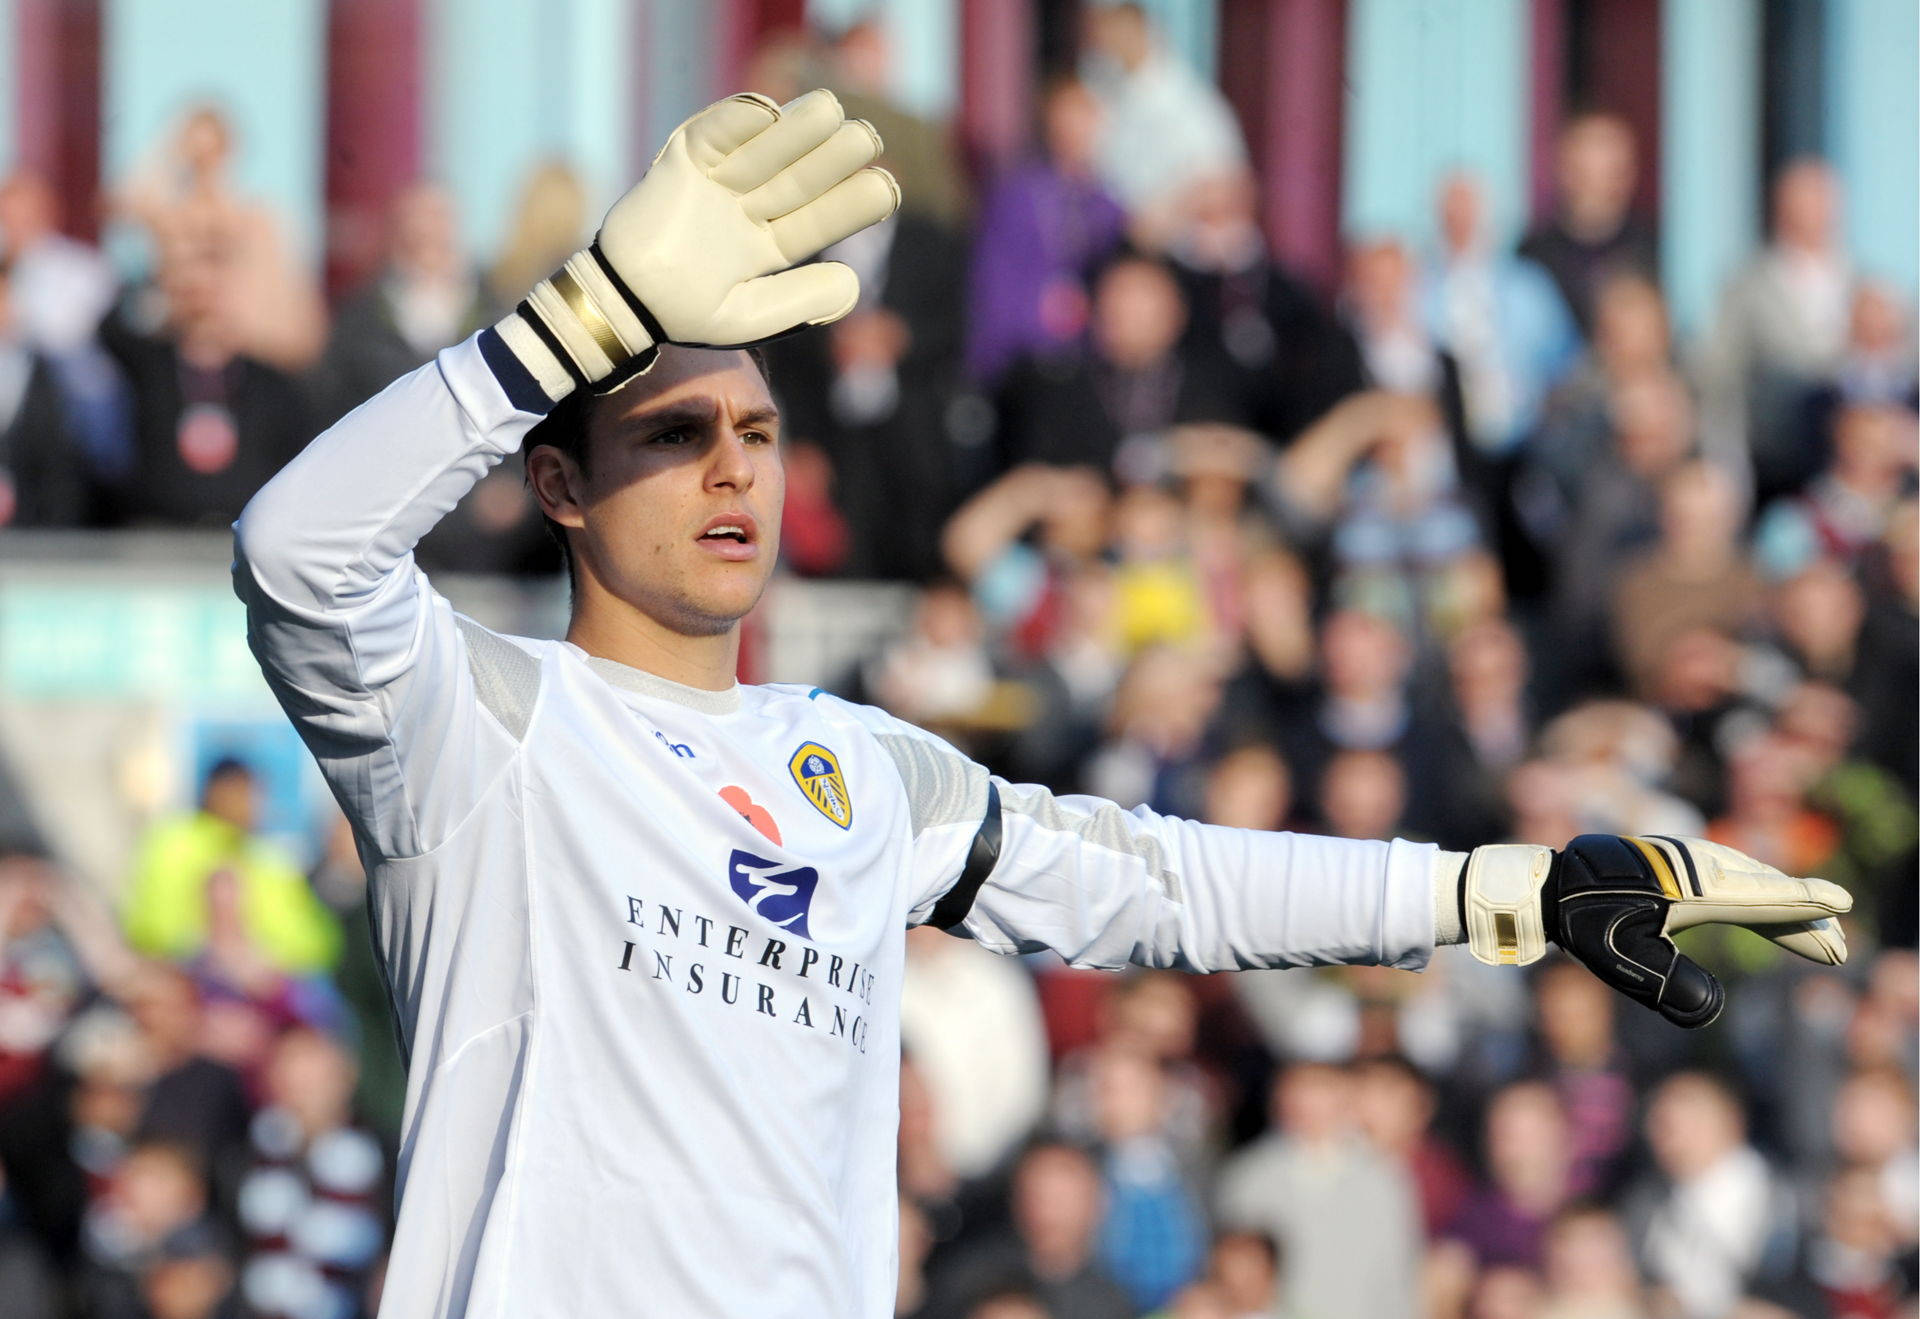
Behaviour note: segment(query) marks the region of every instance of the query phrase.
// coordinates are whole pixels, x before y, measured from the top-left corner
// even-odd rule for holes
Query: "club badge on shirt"
[[[852,814],[852,804],[840,766],[834,753],[817,742],[808,742],[801,745],[790,758],[789,769],[796,784],[811,803],[827,818],[842,829],[850,829]]]

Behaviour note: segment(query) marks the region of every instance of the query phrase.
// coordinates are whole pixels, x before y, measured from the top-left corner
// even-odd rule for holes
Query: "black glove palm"
[[[1682,1027],[1695,1028],[1710,1024],[1724,1007],[1726,994],[1718,979],[1677,949],[1670,936],[1677,930],[1712,921],[1763,927],[1756,931],[1803,957],[1833,965],[1845,960],[1845,942],[1831,914],[1848,910],[1852,902],[1844,890],[1821,880],[1795,880],[1726,847],[1701,840],[1582,835],[1557,853],[1540,898],[1546,936],[1588,967],[1603,981]]]

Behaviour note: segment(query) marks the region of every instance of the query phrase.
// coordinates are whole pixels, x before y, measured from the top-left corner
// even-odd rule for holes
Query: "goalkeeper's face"
[[[757,603],[777,560],[785,482],[779,439],[780,418],[765,379],[746,352],[667,347],[649,371],[591,406],[582,458],[533,473],[549,515],[568,530],[577,579],[576,605],[590,597],[612,597],[681,635],[717,635],[733,627]]]

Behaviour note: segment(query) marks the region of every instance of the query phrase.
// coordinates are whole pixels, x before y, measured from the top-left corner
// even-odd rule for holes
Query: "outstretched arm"
[[[1403,841],[1373,842],[1214,827],[998,779],[939,739],[864,707],[857,714],[897,764],[911,808],[915,851],[910,917],[1006,952],[1053,949],[1077,967],[1116,968],[1130,962],[1203,972],[1330,963],[1371,963],[1418,970],[1436,944],[1466,943],[1480,961],[1520,965],[1538,959],[1553,940],[1615,988],[1684,1027],[1705,1026],[1725,1005],[1719,982],[1674,947],[1670,935],[1707,922],[1745,925],[1798,955],[1829,966],[1844,961],[1847,947],[1835,917],[1851,908],[1846,891],[1819,879],[1793,879],[1727,847],[1696,839],[1581,836],[1560,850],[1528,845],[1488,846],[1463,855]]]

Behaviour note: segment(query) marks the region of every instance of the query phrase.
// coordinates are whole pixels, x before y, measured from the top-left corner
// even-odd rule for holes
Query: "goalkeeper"
[[[1428,846],[1219,829],[1004,781],[913,726],[804,687],[736,685],[739,626],[774,570],[783,500],[779,413],[748,345],[847,314],[859,293],[850,269],[799,261],[891,213],[898,200],[873,131],[818,91],[781,108],[755,95],[722,100],[680,127],[588,247],[534,289],[512,315],[395,383],[318,439],[252,500],[237,526],[235,574],[255,655],[349,817],[369,873],[373,928],[409,1070],[385,1316],[890,1316],[895,1288],[898,1006],[906,926],[928,922],[1002,953],[1050,947],[1079,967],[1172,966],[1201,971],[1350,961],[1420,968],[1436,943],[1465,942],[1484,960],[1525,964],[1556,941],[1612,985],[1682,1025],[1705,1025],[1721,1007],[1720,987],[1666,937],[1703,920],[1752,925],[1798,954],[1838,963],[1846,893],[1692,839],[1583,837],[1564,850],[1498,846],[1459,856]],[[568,545],[574,597],[565,641],[502,637],[455,614],[413,564],[412,547],[495,462],[523,447],[535,496]]]

